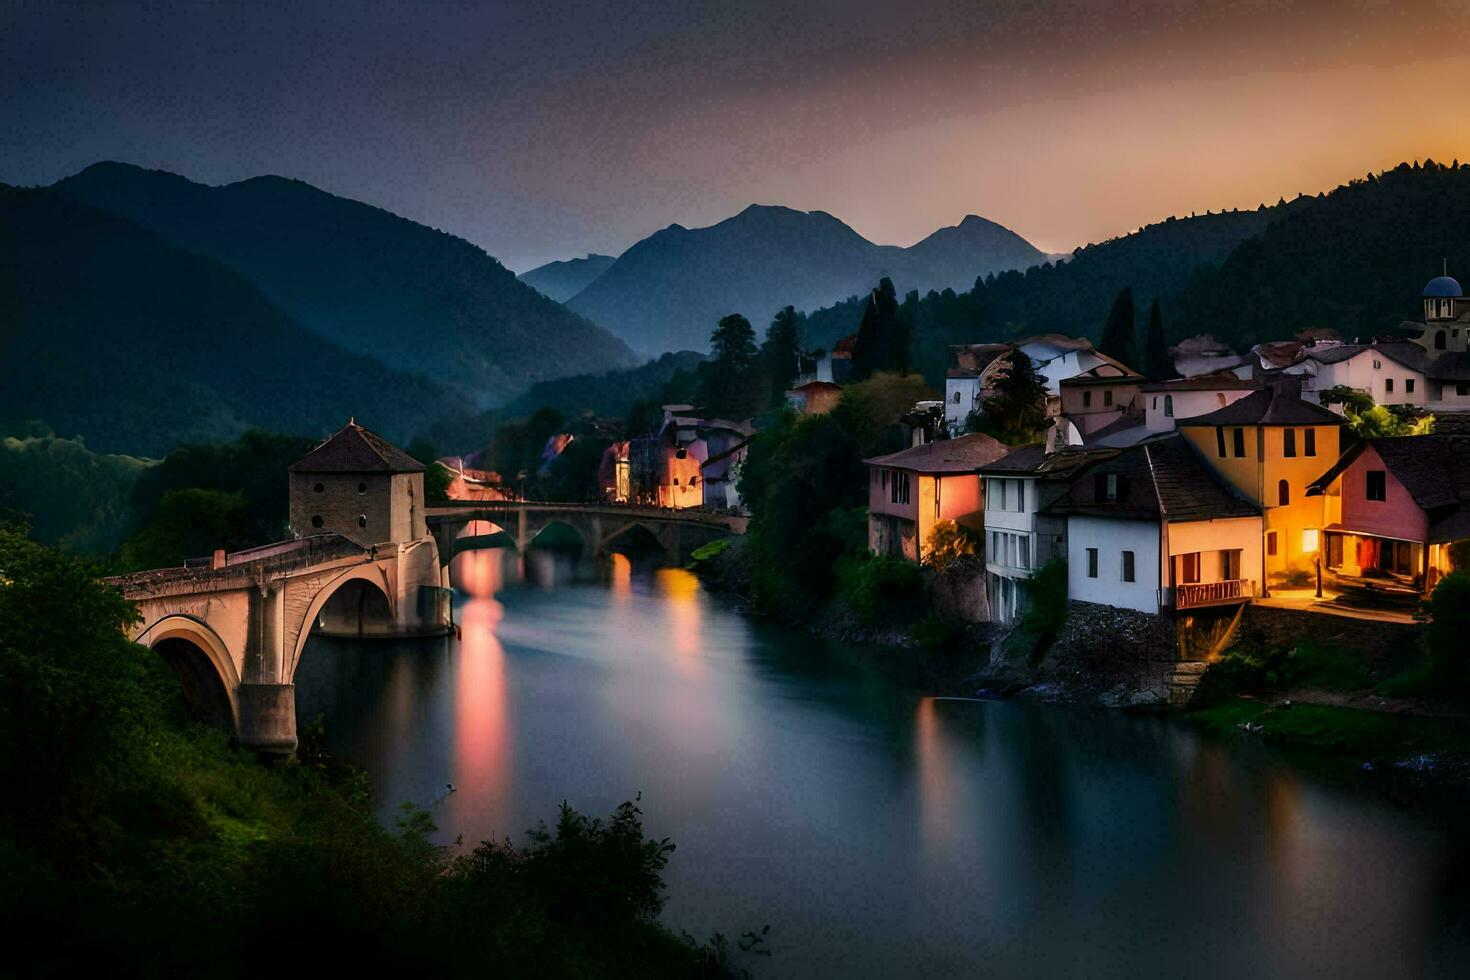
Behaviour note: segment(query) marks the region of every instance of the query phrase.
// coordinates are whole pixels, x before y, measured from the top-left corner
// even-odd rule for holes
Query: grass
[[[1245,723],[1262,725],[1258,737],[1275,744],[1327,754],[1367,758],[1400,758],[1422,754],[1470,756],[1470,720],[1408,715],[1333,706],[1299,704],[1286,708],[1251,699],[1229,698],[1204,709],[1191,712],[1186,716],[1206,729],[1221,734],[1236,734]]]
[[[1242,696],[1265,697],[1293,690],[1306,689],[1336,692],[1367,691],[1373,689],[1373,677],[1362,657],[1357,653],[1327,644],[1307,643],[1288,649],[1277,648],[1261,652],[1232,650],[1212,664],[1202,680],[1197,700],[1207,706],[1224,699]]]

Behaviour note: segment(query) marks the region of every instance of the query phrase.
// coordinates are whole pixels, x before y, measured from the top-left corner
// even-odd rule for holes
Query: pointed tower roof
[[[322,443],[305,457],[289,466],[290,472],[325,473],[407,473],[424,471],[425,466],[380,436],[357,424],[353,418],[347,425]]]

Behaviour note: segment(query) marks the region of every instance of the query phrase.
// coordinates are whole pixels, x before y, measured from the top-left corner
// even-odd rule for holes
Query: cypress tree
[[[1175,376],[1175,371],[1168,351],[1164,333],[1159,301],[1155,299],[1151,306],[1146,338],[1144,373],[1150,380],[1158,382],[1167,380]]]
[[[1136,328],[1134,306],[1131,287],[1124,287],[1114,301],[1103,330],[1098,348],[1101,352],[1131,367],[1136,364]]]

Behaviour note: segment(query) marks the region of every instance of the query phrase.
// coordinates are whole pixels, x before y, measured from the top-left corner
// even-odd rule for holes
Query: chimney
[[[223,569],[226,565],[226,553],[225,549],[220,548],[214,550],[211,562],[211,570]]]

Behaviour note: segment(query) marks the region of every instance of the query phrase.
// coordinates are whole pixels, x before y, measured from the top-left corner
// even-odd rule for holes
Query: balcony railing
[[[1175,607],[1181,609],[1227,602],[1247,600],[1253,596],[1253,585],[1251,580],[1234,579],[1208,583],[1181,584],[1176,586]]]

